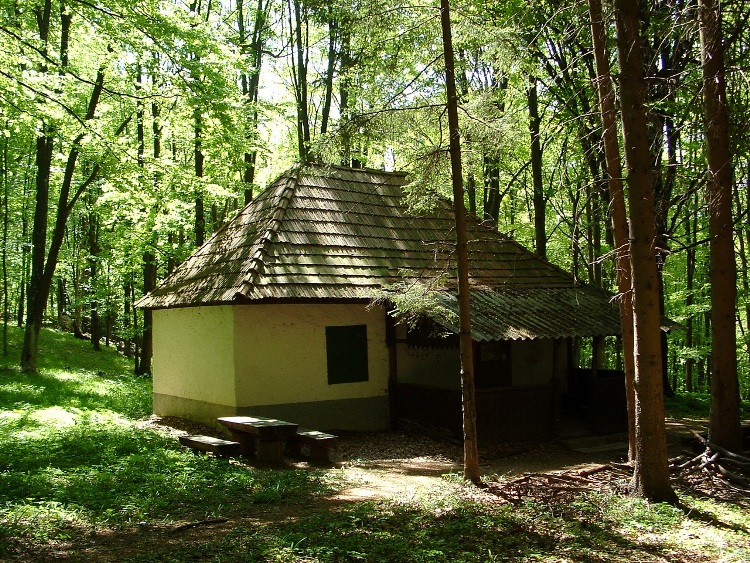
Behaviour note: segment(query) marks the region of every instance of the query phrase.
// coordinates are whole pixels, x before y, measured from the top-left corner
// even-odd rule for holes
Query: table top
[[[299,424],[271,418],[246,416],[231,416],[229,417],[218,417],[218,422],[226,427],[237,431],[258,434],[265,434],[271,431],[278,431],[283,434],[290,435],[297,431]]]

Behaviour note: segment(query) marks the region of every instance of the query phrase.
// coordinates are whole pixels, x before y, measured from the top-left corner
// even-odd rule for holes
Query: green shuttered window
[[[367,329],[367,325],[354,325],[350,326],[332,326],[326,327],[326,333],[328,384],[334,384],[368,381]]]

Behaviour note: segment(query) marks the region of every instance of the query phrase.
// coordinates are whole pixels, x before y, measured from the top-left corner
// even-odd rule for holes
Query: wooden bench
[[[309,460],[316,463],[327,464],[331,463],[329,453],[331,448],[334,447],[338,439],[337,436],[314,430],[299,428],[297,432],[288,438],[287,443],[287,447],[290,454],[295,457],[302,457],[302,446],[309,447]]]
[[[179,440],[181,444],[192,449],[195,452],[201,451],[205,453],[210,452],[222,457],[238,456],[242,445],[238,442],[225,440],[208,436],[198,435],[191,435],[189,436],[180,436]]]

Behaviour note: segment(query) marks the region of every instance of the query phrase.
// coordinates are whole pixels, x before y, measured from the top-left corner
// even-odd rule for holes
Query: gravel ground
[[[337,432],[339,439],[337,445],[331,452],[332,463],[339,466],[373,466],[390,467],[396,470],[399,465],[407,466],[416,473],[422,466],[427,474],[437,471],[460,471],[463,457],[463,447],[460,441],[439,430],[404,421],[395,430],[382,432]],[[524,472],[598,462],[612,454],[587,455],[572,451],[556,442],[498,442],[480,448],[479,454],[482,472],[488,474],[518,474]],[[175,417],[159,417],[154,415],[144,421],[143,426],[160,429],[176,437],[186,434],[200,434],[226,438],[218,428]]]

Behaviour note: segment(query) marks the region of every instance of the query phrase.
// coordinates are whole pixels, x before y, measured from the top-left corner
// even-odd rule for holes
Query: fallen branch
[[[227,518],[214,518],[212,519],[207,519],[200,521],[183,524],[175,527],[168,533],[177,533],[189,529],[205,525],[218,524],[227,522],[230,520]]]

